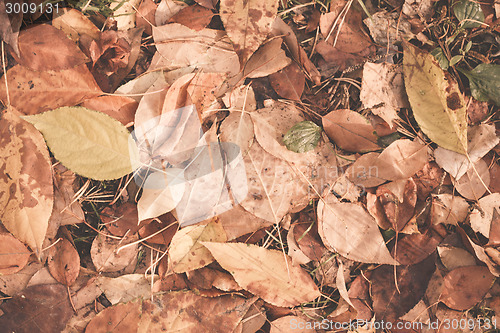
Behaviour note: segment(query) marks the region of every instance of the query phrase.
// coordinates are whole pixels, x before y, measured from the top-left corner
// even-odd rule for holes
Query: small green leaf
[[[321,127],[317,126],[314,122],[308,121],[303,121],[298,123],[288,130],[284,137],[283,142],[288,149],[297,153],[303,153],[313,149],[317,146],[321,136]]]
[[[480,27],[484,20],[484,14],[479,3],[474,1],[462,0],[455,3],[453,7],[454,14],[460,22],[461,28],[473,28]]]
[[[480,64],[471,71],[459,70],[461,72],[466,75],[469,80],[470,84],[471,93],[474,98],[479,101],[493,102],[498,106],[500,106],[500,65],[490,64]]]
[[[463,59],[463,55],[457,55],[453,57],[452,57],[450,61],[450,66],[453,66]]]
[[[470,50],[472,46],[472,41],[469,41],[466,45],[463,51],[465,53],[469,51],[470,51]]]
[[[82,176],[98,180],[117,179],[133,171],[131,157],[129,150],[129,132],[121,123],[105,114],[82,107],[62,107],[44,113],[22,117],[27,121],[33,124],[43,135],[50,149],[56,158],[69,169]],[[134,152],[134,161],[136,156]]]
[[[444,70],[447,70],[449,66],[449,62],[445,55],[444,56],[443,50],[439,47],[437,47],[430,52],[430,54],[434,56],[434,57],[438,62],[439,66]]]

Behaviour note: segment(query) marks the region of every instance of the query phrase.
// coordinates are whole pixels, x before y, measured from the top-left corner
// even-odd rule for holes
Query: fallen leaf
[[[444,266],[450,271],[460,267],[473,266],[476,264],[476,260],[473,255],[466,250],[461,248],[450,246],[439,246],[437,248],[440,259]]]
[[[116,179],[132,172],[133,163],[138,160],[137,154],[131,146],[129,152],[129,131],[119,122],[104,114],[81,107],[64,107],[36,115],[23,117],[35,126],[43,135],[55,157],[71,170],[80,175],[97,180]]]
[[[214,261],[213,255],[201,244],[207,241],[212,242],[214,241],[223,242],[227,240],[224,230],[221,225],[217,220],[212,220],[209,224],[205,225],[189,226],[179,230],[174,236],[170,246],[169,253],[172,270],[176,273],[182,273],[203,267]]]
[[[411,28],[412,28],[410,22],[399,14],[395,12],[388,12],[383,10],[373,14],[369,17],[365,18],[363,22],[368,28],[373,39],[376,44],[390,47],[394,44],[401,41],[403,38],[410,39],[414,37]]]
[[[493,212],[495,209],[499,210],[500,197],[500,193],[493,193],[478,200],[477,205],[471,213],[470,216],[470,224],[472,228],[475,232],[479,232],[485,236],[485,237],[489,238],[490,234],[491,224],[493,216]]]
[[[383,179],[392,180],[405,179],[410,177],[423,168],[428,161],[428,151],[426,146],[418,142],[405,139],[401,139],[393,142],[379,155],[375,163],[378,174],[377,176]]]
[[[444,287],[439,300],[449,307],[456,310],[466,310],[472,307],[477,303],[482,300],[495,281],[495,277],[490,273],[487,267],[481,266],[468,266],[457,268],[449,272],[444,278]]]
[[[50,25],[45,24],[41,24],[22,31],[19,35],[19,44],[20,57],[18,61],[19,64],[35,71],[46,71],[50,70],[55,71],[71,69],[87,62],[87,58],[73,41],[67,38],[64,32]]]
[[[403,265],[413,265],[418,263],[429,257],[435,251],[437,247],[444,239],[436,232],[432,229],[428,229],[425,233],[421,234],[419,233],[415,233],[403,236],[403,238],[399,237],[397,243],[397,247],[393,248],[392,254],[396,259],[399,262]]]
[[[40,72],[31,70],[18,64],[7,71],[7,85],[9,88],[9,94],[12,106],[22,113],[27,115],[31,115],[65,106],[72,106],[81,103],[84,99],[95,97],[101,94],[100,90],[93,77],[85,64],[83,64],[72,69],[57,71],[46,71]],[[7,97],[5,83],[0,86],[0,99],[7,105]]]
[[[48,261],[48,267],[51,274],[59,283],[68,286],[72,285],[78,277],[80,270],[80,257],[75,247],[67,238],[63,237],[49,249],[47,263]]]
[[[220,16],[228,35],[232,42],[235,50],[239,57],[242,67],[253,53],[266,38],[276,17],[278,8],[278,1],[274,0],[267,0],[263,1],[255,0],[220,0]]]
[[[387,122],[391,127],[395,127],[393,121],[400,119],[397,113],[400,108],[409,107],[404,88],[402,68],[398,66],[387,63],[381,63],[379,64],[367,62],[363,67],[362,86],[360,94],[360,98],[365,108],[370,108],[373,113],[379,116]]]
[[[102,276],[98,276],[96,280],[96,284],[112,305],[129,302],[137,298],[147,299],[151,297],[151,277],[149,274],[147,279],[143,274],[125,274],[114,278]],[[157,275],[155,279],[158,279]]]
[[[138,104],[135,100],[129,97],[116,95],[110,95],[106,96],[101,96],[85,100],[81,105],[81,106],[91,110],[98,111],[106,114],[115,119],[119,121],[125,126],[130,126],[134,122],[134,118],[136,110],[137,110]]]
[[[65,327],[66,323],[71,317],[73,313],[70,305],[68,293],[65,286],[58,284],[52,284],[48,285],[38,285],[26,288],[23,292],[15,296],[8,301],[1,304],[0,307],[4,314],[0,318],[0,323],[5,331],[12,332],[60,332]]]
[[[19,56],[18,39],[19,30],[21,23],[20,21],[18,25],[14,24],[13,26],[10,20],[6,11],[5,2],[1,0],[0,5],[0,35],[1,39],[11,46],[16,54]]]
[[[138,324],[141,318],[141,312],[137,303],[129,303],[119,304],[105,309],[99,313],[92,319],[86,327],[85,331],[100,333],[119,331],[130,333],[138,331]]]
[[[165,81],[165,77],[163,71],[151,71],[143,74],[129,81],[118,88],[115,92],[115,94],[122,94],[133,99],[138,103],[142,100],[148,97],[152,92],[149,94],[145,94],[152,86],[156,81],[163,79],[163,85],[161,89],[154,90],[156,94],[160,93],[156,90],[161,90],[167,87],[167,82]],[[164,94],[163,97],[164,100]]]
[[[484,160],[480,159],[480,160],[470,166],[466,173],[459,179],[454,182],[455,187],[460,194],[467,199],[472,200],[479,200],[486,191],[490,181],[490,176],[487,164]]]
[[[446,224],[451,224],[456,225],[460,222],[464,222],[467,216],[469,208],[469,204],[462,197],[456,196],[449,194],[440,194],[438,195],[432,195],[431,220],[432,224],[436,225],[441,223]]]
[[[116,23],[118,31],[125,31],[135,28],[135,15],[138,5],[139,7],[140,0],[131,0],[133,1],[128,1],[124,3],[110,3],[109,7],[113,12],[113,19]]]
[[[156,26],[162,26],[166,24],[168,20],[181,10],[189,5],[184,2],[172,0],[162,0],[159,5],[155,13],[155,18]]]
[[[151,244],[161,244],[169,246],[173,237],[177,231],[179,227],[179,225],[174,216],[170,213],[160,216],[147,224],[139,230],[139,234],[142,239],[147,239],[146,241]]]
[[[202,30],[208,26],[214,15],[214,13],[210,10],[197,4],[183,8],[168,20],[167,23],[178,23],[196,31]]]
[[[361,206],[356,204],[335,202],[335,200],[327,199],[318,202],[318,231],[324,244],[331,250],[336,252],[349,259],[366,263],[389,264],[398,265],[397,261],[392,257],[387,248],[384,240],[373,217]]]
[[[303,121],[296,124],[289,129],[285,134],[283,138],[283,142],[288,150],[298,153],[303,153],[307,152],[316,148],[321,138],[321,127],[317,126],[314,122],[310,121]]]
[[[231,209],[218,215],[218,219],[219,218],[227,236],[227,240],[230,241],[247,234],[256,232],[258,230],[271,226],[275,222],[268,221],[264,219],[258,217],[252,214],[246,210],[240,205],[236,205]]]
[[[416,185],[412,178],[407,179],[409,180],[401,180],[392,182],[378,187],[376,193],[388,220],[391,224],[393,229],[397,232],[401,232],[406,225],[414,215],[415,206],[417,201],[416,189]]]
[[[471,28],[476,28],[481,26],[484,21],[485,17],[480,4],[472,1],[466,0],[456,1],[453,5],[453,11],[460,23],[460,27],[464,29]]]
[[[361,152],[366,152],[381,149],[377,144],[377,137],[374,132],[376,132],[368,120],[360,114],[350,110],[345,109],[341,110],[332,111],[322,118],[323,127],[327,135],[341,148],[348,151]]]
[[[71,8],[60,8],[59,10],[54,12],[52,23],[54,27],[61,30],[73,41],[78,42],[80,38],[83,34],[89,35],[92,39],[98,39],[100,34],[99,30],[81,11]]]
[[[22,269],[15,274],[7,275],[0,275],[0,289],[4,294],[12,296],[20,292],[26,288],[30,280],[36,272],[37,272],[44,267],[37,259],[33,259]]]
[[[25,245],[18,240],[9,233],[5,232],[0,234],[0,274],[5,275],[9,275],[14,274],[22,270],[28,263],[31,252],[27,249]],[[5,292],[3,288],[1,292]]]
[[[415,119],[424,133],[433,141],[444,148],[463,154],[467,151],[467,121],[465,101],[456,83],[451,76],[440,68],[433,56],[408,43],[404,43],[404,55],[403,70],[405,81],[405,86]]]
[[[152,28],[155,24],[155,16],[158,5],[152,0],[143,0],[137,10],[136,15],[136,27],[143,28],[145,33],[152,36]]]
[[[0,219],[5,227],[18,239],[31,247],[37,254],[41,256],[42,244],[46,234],[49,220],[53,205],[53,186],[50,160],[48,150],[41,134],[30,124],[19,117],[14,109],[10,108],[5,112],[0,114],[0,165],[1,174],[0,181]]]
[[[95,267],[98,272],[116,272],[121,270],[134,263],[137,259],[138,241],[136,236],[131,236],[121,239],[103,233],[99,233],[92,243],[92,246],[90,250],[90,254]]]
[[[206,29],[195,31],[177,23],[173,23],[163,26],[153,28],[153,35],[158,52],[162,60],[161,66],[157,65],[157,68],[165,68],[169,70],[186,67],[201,70],[210,73],[226,73],[231,76],[236,75],[239,71],[240,65],[236,54],[229,40],[223,31],[218,30]],[[185,56],[189,53],[189,57]]]
[[[386,265],[380,267],[374,270],[370,278],[371,286],[371,292],[373,300],[373,310],[377,319],[392,322],[397,321],[399,317],[403,315],[413,308],[420,300],[424,295],[432,275],[435,270],[435,256],[431,255],[426,259],[415,265],[394,267]],[[398,284],[395,286],[395,276]]]
[[[265,249],[251,244],[235,243],[223,243],[201,242],[212,254],[217,262],[225,269],[231,273],[238,284],[244,289],[258,296],[267,302],[277,306],[288,307],[296,306],[313,300],[321,295],[317,287],[309,275],[299,266],[293,266],[290,258],[286,255],[286,263],[284,254],[279,251]]]
[[[271,85],[278,95],[284,98],[293,100],[300,101],[304,89],[305,81],[305,76],[300,67],[293,61],[291,64],[275,73],[269,75],[269,81]]]
[[[225,118],[220,127],[220,137],[221,141],[226,142],[230,142],[236,144],[240,149],[243,156],[245,156],[253,142],[254,134],[254,126],[250,116],[247,112],[234,110]]]
[[[253,78],[266,77],[290,65],[291,61],[281,47],[282,43],[282,38],[274,38],[259,47],[251,56],[246,63],[242,73],[242,77]]]

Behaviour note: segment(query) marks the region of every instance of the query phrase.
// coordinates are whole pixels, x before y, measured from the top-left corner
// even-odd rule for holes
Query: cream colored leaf
[[[442,70],[433,56],[427,52],[423,51],[405,41],[404,46],[403,70],[405,81],[405,86],[415,119],[424,133],[434,142],[444,148],[463,154],[467,153],[467,123],[465,102],[457,84],[450,75]]]
[[[149,274],[147,280],[144,274],[126,274],[115,278],[102,276],[101,275],[97,277],[96,282],[97,287],[101,290],[112,305],[119,303],[125,303],[133,300],[137,298],[142,298],[146,299],[151,297],[151,277]],[[155,275],[155,279],[159,279],[159,277]]]
[[[23,117],[34,125],[43,135],[54,156],[69,169],[82,176],[98,180],[117,179],[133,171],[132,162],[137,160],[137,154],[132,148],[129,152],[129,132],[121,123],[105,114],[80,107],[62,107],[45,113]]]
[[[493,210],[496,209],[500,214],[500,193],[494,193],[480,199],[477,204],[477,206],[472,212],[470,216],[470,223],[473,230],[482,234],[486,237],[489,238],[491,223],[493,216]]]
[[[89,36],[95,40],[99,39],[100,35],[100,31],[81,11],[74,9],[64,8],[60,8],[62,9],[54,11],[54,17],[53,15],[52,25],[57,28],[65,32],[68,37],[77,43],[80,38],[84,34]]]
[[[209,224],[205,225],[188,226],[179,230],[174,236],[170,245],[169,253],[172,270],[177,273],[182,273],[193,270],[198,269],[207,265],[214,261],[214,259],[210,252],[202,244],[202,242],[212,242],[214,241],[225,242],[227,238],[224,230],[217,219],[213,219]]]
[[[238,54],[242,65],[246,63],[251,54],[257,49],[271,31],[272,25],[276,17],[278,8],[278,0],[220,0],[220,16],[228,35],[232,42],[235,50]]]
[[[439,224],[439,223],[456,225],[460,222],[464,222],[466,218],[468,213],[469,205],[462,197],[449,194],[441,194],[437,195],[432,195],[431,220],[433,224]]]
[[[409,178],[418,171],[421,170],[428,161],[428,147],[418,142],[405,139],[401,139],[395,141],[386,148],[378,157],[375,164],[378,172],[378,177],[392,181],[402,179]]]
[[[162,26],[166,24],[168,20],[184,8],[188,6],[187,4],[181,1],[169,0],[162,0],[159,5],[155,13],[155,20],[156,26]]]
[[[384,240],[373,217],[361,206],[356,204],[335,202],[335,200],[328,199],[325,201],[322,200],[318,202],[318,231],[325,245],[331,250],[336,252],[349,259],[366,263],[386,264],[397,265],[397,261],[392,257],[387,248]]]
[[[231,273],[238,284],[244,289],[258,296],[267,302],[277,306],[288,307],[296,306],[313,300],[321,295],[317,287],[309,275],[299,266],[293,266],[290,258],[277,250],[271,250],[249,244],[237,243],[221,243],[203,242],[202,244],[210,251],[220,265],[226,270]]]
[[[118,31],[119,30],[125,31],[130,29],[135,28],[135,15],[136,11],[139,6],[141,0],[130,0],[125,2],[111,2],[110,8],[113,12],[113,18],[116,23]]]
[[[16,110],[9,109],[5,112],[0,114],[0,219],[5,227],[18,239],[28,245],[40,255],[53,205],[53,187],[51,165],[48,151],[42,135],[29,123],[21,119]]]

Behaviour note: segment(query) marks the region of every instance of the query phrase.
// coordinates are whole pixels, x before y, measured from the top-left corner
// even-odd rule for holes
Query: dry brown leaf
[[[43,242],[47,231],[49,220],[53,205],[53,187],[51,169],[51,164],[48,151],[43,137],[33,126],[19,117],[14,109],[10,108],[0,115],[0,171],[0,219],[5,227],[18,239],[31,247],[40,256]]]
[[[275,73],[271,74],[269,77],[269,81],[271,85],[278,95],[284,98],[293,100],[300,101],[304,89],[305,81],[305,76],[300,67],[293,61],[291,64]]]
[[[22,31],[19,35],[19,43],[20,57],[17,62],[23,66],[36,71],[52,71],[67,70],[82,65],[88,61],[87,58],[73,41],[67,38],[64,32],[50,25],[44,24],[40,24]]]
[[[131,126],[132,123],[133,125],[135,113],[138,107],[138,103],[133,99],[125,96],[111,95],[101,96],[85,100],[81,105],[86,108],[104,113],[119,121],[126,126]]]
[[[210,10],[197,4],[183,8],[168,20],[167,23],[178,23],[196,31],[202,30],[208,26],[214,15],[214,13]]]
[[[454,184],[457,190],[461,195],[467,199],[472,200],[479,200],[487,190],[487,187],[484,185],[488,186],[490,182],[490,176],[488,166],[484,160],[480,159],[480,160],[470,166],[466,173],[460,178],[454,181]]]
[[[239,237],[273,225],[273,222],[268,221],[258,217],[252,214],[246,210],[240,205],[236,205],[231,209],[218,215],[219,218],[227,236],[228,241],[234,240]]]
[[[7,232],[2,232],[0,235],[0,275],[9,275],[14,274],[22,270],[28,263],[29,258],[31,254],[28,250],[24,244],[23,244],[9,233]],[[1,292],[5,292],[3,288]]]
[[[472,228],[475,232],[479,232],[489,239],[490,236],[491,224],[493,216],[493,213],[496,208],[500,213],[500,193],[494,193],[480,199],[477,203],[477,205],[471,213],[470,218],[470,224]]]
[[[8,301],[1,304],[0,307],[3,313],[0,319],[0,324],[3,330],[7,332],[60,332],[65,327],[67,322],[73,314],[68,297],[68,292],[64,286],[59,284],[51,284],[49,285],[38,285],[29,287]]]
[[[287,254],[291,257],[292,261],[292,264],[297,266],[300,265],[304,265],[310,262],[311,260],[310,258],[305,255],[299,247],[294,237],[294,231],[296,227],[299,224],[292,224],[289,229],[287,235],[287,240],[288,250]]]
[[[72,285],[78,277],[80,270],[80,258],[76,249],[67,238],[60,238],[62,239],[49,249],[48,256],[48,268],[52,276],[60,283],[67,286]]]
[[[286,55],[283,49],[281,48],[282,42],[282,38],[275,38],[260,46],[252,55],[246,64],[242,72],[243,77],[252,78],[266,77],[267,76],[273,74],[289,65],[292,61]]]
[[[105,309],[92,319],[84,331],[99,333],[118,331],[128,333],[137,332],[138,323],[140,320],[141,311],[137,303],[129,302],[131,303],[119,304]]]
[[[162,244],[168,246],[179,227],[179,225],[175,218],[170,212],[166,214],[162,215],[147,224],[139,230],[139,234],[142,239],[147,238],[147,242],[151,244]]]
[[[125,274],[114,278],[102,276],[98,276],[95,282],[97,286],[106,297],[111,304],[114,305],[118,303],[125,303],[133,300],[139,298],[147,299],[151,297],[151,277],[149,274],[147,279],[143,274]],[[153,277],[158,280],[157,276]]]
[[[156,64],[156,68],[165,68],[169,70],[180,68],[194,69],[203,70],[209,73],[226,73],[231,76],[236,75],[239,71],[240,65],[236,54],[229,40],[223,31],[218,30],[206,29],[195,31],[177,23],[174,23],[163,26],[153,28],[153,35],[159,55],[161,56],[161,64]]]
[[[98,28],[80,11],[75,9],[69,8],[62,8],[59,10],[54,12],[52,23],[54,27],[61,30],[73,41],[78,42],[80,38],[83,34],[89,35],[91,38],[95,39],[99,38],[100,32]]]
[[[416,189],[416,185],[412,178],[410,178],[404,181],[404,179],[392,182],[379,186],[376,191],[377,197],[383,208],[385,215],[392,226],[392,229],[400,233],[414,215],[415,206],[417,201]]]
[[[254,126],[250,116],[247,112],[237,111],[233,111],[225,118],[220,127],[220,137],[221,141],[226,142],[230,142],[235,144],[241,149],[242,156],[246,156],[246,154],[253,142],[254,134]]]
[[[156,26],[161,26],[165,25],[167,21],[177,13],[184,8],[188,6],[185,2],[173,0],[162,0],[159,5],[155,13],[155,20]]]
[[[234,279],[231,274],[218,270],[207,267],[205,267],[192,271],[187,272],[186,275],[190,282],[196,285],[196,287],[203,289],[210,289],[214,287],[220,290],[227,291],[237,291],[241,289]]]
[[[371,109],[374,114],[379,116],[387,122],[392,128],[395,125],[393,121],[399,119],[397,113],[400,108],[409,107],[405,92],[403,80],[402,68],[393,64],[385,63],[376,64],[367,62],[363,67],[362,88],[360,94],[360,98],[364,106]]]
[[[200,5],[209,9],[215,9],[215,5],[217,4],[218,0],[194,0]]]
[[[201,244],[205,241],[211,242],[216,241],[223,242],[227,240],[224,230],[218,219],[213,219],[209,224],[205,225],[188,226],[178,231],[174,236],[171,243],[169,251],[169,256],[172,269],[175,273],[182,273],[203,267],[214,261],[214,259],[210,252]]]
[[[413,308],[420,300],[424,295],[432,275],[435,270],[435,256],[431,255],[425,260],[415,265],[396,267],[396,273],[394,267],[386,265],[380,267],[374,270],[370,278],[371,288],[371,292],[373,299],[373,308],[376,318],[386,321],[395,322],[403,315]],[[395,284],[395,275],[397,280],[397,288]]]
[[[443,239],[441,236],[432,229],[428,229],[424,234],[414,233],[409,235],[405,235],[401,240],[400,236],[397,243],[397,247],[393,248],[392,255],[403,265],[413,265],[420,262],[428,257],[434,252]]]
[[[339,203],[330,196],[328,198],[318,202],[318,232],[327,248],[340,254],[349,259],[366,263],[389,264],[398,265],[397,261],[392,257],[387,248],[384,240],[373,217],[359,205],[351,203]]]
[[[16,23],[12,24],[6,11],[5,2],[1,0],[0,5],[0,35],[1,39],[11,46],[16,54],[19,56],[18,39],[19,29],[23,20],[18,20],[17,25]]]
[[[14,274],[8,275],[0,275],[0,291],[5,294],[12,296],[20,292],[25,289],[33,275],[44,267],[37,259],[32,259],[23,269]]]
[[[239,57],[241,63],[243,66],[252,54],[266,38],[276,17],[278,8],[278,1],[274,0],[220,0],[220,16],[228,35],[232,42],[235,50]]]
[[[461,248],[450,246],[439,246],[437,248],[440,259],[444,266],[450,271],[460,267],[473,266],[476,264],[476,260],[473,255],[466,250]]]
[[[355,186],[372,187],[377,186],[387,181],[379,176],[379,170],[376,164],[380,154],[373,152],[362,155],[358,158],[354,163],[347,168],[346,172],[346,176]]]
[[[468,213],[469,205],[463,198],[458,196],[454,196],[450,194],[440,194],[438,195],[432,195],[431,222],[434,224],[452,224],[456,225],[460,222],[464,222],[466,218]]]
[[[393,142],[379,155],[375,164],[378,172],[377,176],[383,179],[390,180],[407,179],[423,168],[428,161],[428,151],[426,146],[418,142],[404,139],[400,139]]]
[[[375,135],[375,131],[368,120],[360,114],[350,110],[345,109],[330,112],[322,118],[323,127],[328,136],[342,149],[355,152],[366,152],[381,149],[377,144],[377,136]]]
[[[201,242],[212,254],[220,265],[232,274],[238,284],[244,289],[258,296],[267,302],[277,306],[288,307],[292,307],[313,300],[321,295],[317,287],[309,275],[299,266],[293,266],[290,258],[286,255],[286,261],[283,253],[279,251],[265,249],[254,245],[239,243],[223,243]]]
[[[9,94],[12,105],[19,111],[24,114],[29,115],[37,114],[42,112],[64,106],[72,106],[81,103],[84,99],[95,97],[102,94],[92,75],[85,64],[83,64],[74,68],[60,71],[44,71],[42,72],[34,71],[20,65],[16,65],[7,71],[7,84],[9,88]],[[0,99],[7,105],[7,97],[4,83],[0,87]]]
[[[110,236],[103,233],[100,233],[94,240],[90,252],[92,260],[98,272],[116,272],[121,270],[134,263],[137,259],[137,253],[138,247],[137,243],[126,247],[120,250],[121,247],[137,241],[137,236],[132,236],[122,239],[111,238]]]
[[[155,16],[158,5],[152,0],[143,0],[137,10],[136,15],[136,27],[143,28],[145,33],[152,36],[152,26],[155,25]]]
[[[490,273],[487,267],[481,266],[469,266],[465,267],[460,267],[453,270],[444,277],[444,287],[439,300],[449,307],[456,310],[466,310],[472,307],[483,298],[491,287],[496,278]]]

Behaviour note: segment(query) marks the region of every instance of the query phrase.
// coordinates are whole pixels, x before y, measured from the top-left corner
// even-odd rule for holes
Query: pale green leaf
[[[473,28],[480,27],[484,20],[484,14],[482,10],[479,2],[466,0],[462,0],[455,3],[453,7],[454,14],[460,22],[460,26],[463,28]]]
[[[440,66],[443,70],[447,70],[449,67],[449,62],[445,55],[444,56],[443,50],[439,47],[437,47],[430,52],[431,56],[432,54],[438,62]]]
[[[285,135],[283,141],[288,149],[297,153],[303,153],[309,151],[313,149],[317,146],[319,141],[321,137],[321,128],[314,123],[310,121],[303,121],[294,125]]]
[[[64,107],[35,115],[22,117],[33,124],[43,135],[52,153],[65,166],[81,176],[98,180],[116,179],[133,172],[132,159],[137,161],[135,152],[131,155],[129,148],[129,132],[120,122],[103,113],[80,107]]]
[[[403,69],[405,81],[405,86],[415,119],[424,133],[434,142],[444,148],[463,154],[467,151],[467,122],[465,101],[456,83],[450,75],[442,70],[432,55],[408,43],[404,43],[404,50]]]
[[[469,78],[471,93],[474,98],[479,101],[491,101],[500,107],[500,65],[492,64],[480,64],[471,71],[461,71]]]

